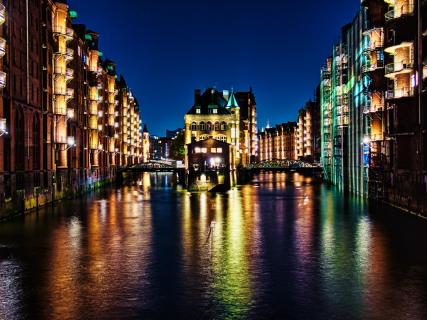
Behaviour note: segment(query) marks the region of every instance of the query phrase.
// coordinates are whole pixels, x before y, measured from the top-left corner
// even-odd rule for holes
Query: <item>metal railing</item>
[[[0,58],[1,58],[5,55],[6,51],[6,40],[0,37]]]
[[[400,62],[387,64],[385,67],[385,74],[387,75],[404,71],[404,70],[413,69],[413,63],[409,61],[402,61]]]
[[[384,62],[382,60],[378,60],[376,64],[367,63],[363,65],[362,66],[362,72],[365,73],[374,71],[380,69],[384,68]]]
[[[384,47],[384,41],[382,38],[381,40],[373,41],[369,41],[367,45],[365,46],[364,51],[365,52],[370,52],[375,50],[380,49]]]
[[[386,93],[386,99],[395,99],[405,97],[409,97],[414,96],[414,88],[412,87],[403,87],[399,88],[396,88],[391,90],[387,90]]]
[[[363,107],[363,111],[365,114],[374,113],[384,110],[384,104],[377,104],[373,105],[367,105]]]
[[[1,71],[0,72],[0,88],[5,88],[6,86],[7,80],[6,82],[7,76],[7,74],[5,72]]]
[[[74,89],[72,88],[67,88],[66,93],[67,98],[71,99],[72,98],[74,97]]]
[[[65,55],[68,59],[73,59],[74,57],[74,50],[70,48],[67,48]]]
[[[6,10],[4,5],[0,3],[0,25],[1,25],[5,22],[6,18]]]

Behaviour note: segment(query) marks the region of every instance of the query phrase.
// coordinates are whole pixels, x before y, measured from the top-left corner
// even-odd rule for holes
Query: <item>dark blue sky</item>
[[[272,124],[295,119],[297,110],[312,96],[319,79],[319,70],[325,59],[330,53],[332,44],[338,37],[341,26],[352,20],[358,9],[360,0],[297,1],[279,0],[182,0],[69,0],[70,7],[78,12],[79,17],[77,21],[100,33],[100,47],[106,57],[116,62],[119,70],[124,76],[141,104],[143,121],[147,123],[151,133],[163,135],[166,128],[172,129],[183,125],[183,116],[192,104],[194,89],[215,86],[220,89],[233,88],[237,90],[246,90],[252,86],[257,99],[259,126],[264,126],[268,118]]]

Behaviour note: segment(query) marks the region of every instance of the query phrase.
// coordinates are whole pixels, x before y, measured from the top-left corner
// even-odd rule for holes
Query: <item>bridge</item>
[[[300,160],[273,160],[269,161],[261,161],[250,165],[245,168],[250,171],[279,171],[290,172],[294,171],[299,172],[322,172],[322,168],[320,164],[313,163]]]
[[[165,160],[152,160],[146,163],[143,163],[132,166],[122,168],[121,170],[127,172],[176,172],[185,170],[184,166],[179,164],[175,161]]]

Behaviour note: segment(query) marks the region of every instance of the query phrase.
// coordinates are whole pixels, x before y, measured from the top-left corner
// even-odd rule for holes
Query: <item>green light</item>
[[[86,34],[85,37],[86,40],[92,40],[92,36],[90,34]]]
[[[77,12],[73,10],[72,9],[69,13],[71,19],[76,19],[78,16]]]
[[[101,56],[102,58],[103,54],[100,50],[98,54],[100,58]]]

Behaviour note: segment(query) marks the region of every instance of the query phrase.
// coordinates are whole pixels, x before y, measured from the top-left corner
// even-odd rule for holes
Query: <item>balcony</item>
[[[409,49],[409,53],[412,46],[413,48],[413,42],[404,41],[398,44],[395,44],[384,49],[385,52],[391,54],[391,55],[395,55],[397,50],[407,48],[408,51]]]
[[[364,47],[363,51],[365,54],[369,54],[373,51],[379,50],[383,48],[384,46],[384,42],[382,38],[381,40],[373,41],[369,41],[365,47]]]
[[[345,115],[349,113],[349,107],[345,105],[343,106],[338,106],[337,109],[337,114],[338,116]]]
[[[72,99],[74,96],[74,89],[72,88],[67,88],[66,93],[67,99]]]
[[[373,105],[369,104],[363,107],[363,112],[364,114],[375,113],[380,112],[384,110],[384,104],[379,104]]]
[[[371,137],[370,135],[371,142],[380,141],[384,140],[383,139],[383,135],[381,134],[371,134]]]
[[[67,68],[66,71],[66,77],[69,81],[70,80],[74,78],[74,70],[70,68]]]
[[[5,72],[1,71],[0,72],[0,89],[2,89],[6,87],[6,83],[7,75]]]
[[[6,10],[4,5],[0,3],[0,25],[3,25],[6,19]]]
[[[362,66],[362,72],[365,73],[373,72],[377,70],[385,68],[384,67],[384,62],[381,60],[377,60],[377,62],[375,63],[367,63],[363,65]]]
[[[70,48],[67,48],[65,55],[65,58],[68,60],[72,60],[74,57],[74,50]]]
[[[402,88],[397,88],[390,90],[386,91],[386,99],[397,99],[406,97],[410,97],[414,96],[414,88],[412,87],[400,87]]]
[[[56,65],[54,69],[54,74],[57,75],[65,75],[66,72],[66,68],[65,67],[61,67],[57,65]]]
[[[65,96],[67,92],[67,90],[65,86],[55,86],[54,90],[54,94],[57,95],[61,95]]]
[[[63,104],[61,100],[56,100],[54,104],[54,114],[64,116],[68,115],[67,114],[67,110],[66,105],[64,102]]]
[[[67,37],[72,39],[74,36],[74,30],[71,28],[67,27],[66,30],[66,35]]]
[[[396,19],[406,16],[411,15],[414,13],[414,2],[412,1],[407,1],[407,2],[396,7],[392,10],[388,11],[385,15],[385,17],[386,21],[390,21]]]
[[[93,116],[93,114],[89,119],[89,128],[92,130],[97,130],[98,128],[98,120],[97,116]]]
[[[386,77],[391,79],[395,78],[396,75],[400,74],[411,73],[413,70],[413,63],[409,61],[401,61],[403,62],[391,63],[386,65],[385,68],[385,75]]]
[[[4,57],[4,56],[6,52],[6,40],[0,37],[0,58]]]

